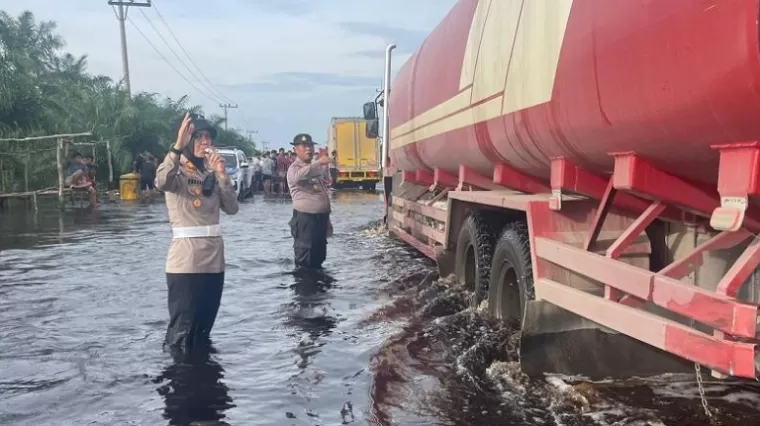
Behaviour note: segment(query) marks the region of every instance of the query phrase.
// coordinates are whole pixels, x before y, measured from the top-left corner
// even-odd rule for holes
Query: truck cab
[[[374,190],[381,177],[379,159],[379,141],[377,137],[369,138],[366,131],[367,121],[361,117],[335,117],[331,121],[328,133],[328,152],[337,151],[337,158],[338,176],[334,186],[338,188],[361,188],[368,191]]]

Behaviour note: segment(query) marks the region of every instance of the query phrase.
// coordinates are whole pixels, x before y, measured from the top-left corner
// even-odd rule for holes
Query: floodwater
[[[0,213],[0,424],[5,425],[451,425],[745,425],[760,422],[760,389],[752,384],[731,385],[705,377],[706,396],[714,417],[708,419],[698,397],[695,376],[672,376],[621,383],[589,383],[570,377],[525,378],[516,365],[517,333],[464,306],[467,295],[455,282],[435,277],[431,263],[379,231],[377,220],[381,215],[380,194],[338,193],[334,201],[335,236],[329,243],[325,274],[293,275],[292,246],[287,225],[291,210],[286,200],[246,200],[238,215],[223,218],[228,266],[221,310],[212,335],[214,350],[193,360],[175,361],[161,349],[167,315],[163,263],[170,236],[163,204],[137,205],[106,204],[96,211],[80,209],[63,212],[42,205],[37,213],[18,211]]]

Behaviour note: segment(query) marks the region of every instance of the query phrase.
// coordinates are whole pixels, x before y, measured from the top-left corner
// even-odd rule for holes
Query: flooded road
[[[694,376],[661,378],[647,382],[589,384],[567,378],[526,379],[516,366],[517,333],[465,307],[466,293],[450,280],[437,280],[430,262],[379,232],[376,221],[381,215],[380,195],[344,192],[334,199],[335,236],[329,242],[325,274],[301,276],[292,273],[292,243],[287,225],[292,210],[288,202],[248,200],[236,216],[222,217],[228,266],[222,306],[212,335],[215,352],[183,364],[175,362],[161,350],[167,320],[166,289],[163,268],[170,235],[164,205],[105,205],[97,211],[59,211],[42,206],[38,214],[0,213],[0,424],[5,425],[462,425],[687,425],[711,424],[701,407]],[[749,424],[760,421],[760,391],[754,385],[727,386],[705,374],[708,401],[715,412],[714,424]]]

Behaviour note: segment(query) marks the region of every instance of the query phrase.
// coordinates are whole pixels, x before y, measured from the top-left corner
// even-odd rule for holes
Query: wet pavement
[[[516,362],[517,332],[465,307],[466,293],[450,280],[437,280],[431,263],[379,231],[376,219],[381,216],[380,194],[338,193],[334,202],[335,237],[329,243],[325,274],[295,275],[292,271],[292,246],[287,225],[292,208],[282,200],[247,200],[236,217],[222,217],[228,266],[221,309],[212,335],[214,352],[176,363],[161,348],[167,318],[163,266],[170,235],[163,203],[135,205],[106,204],[96,211],[83,209],[62,213],[43,204],[36,214],[22,212],[0,213],[0,424],[5,425],[453,425],[687,425],[711,424],[700,403],[694,376],[674,376],[622,383],[589,383],[570,378],[528,379],[520,374]],[[760,421],[760,389],[753,384],[727,385],[704,374],[714,424],[745,425]]]

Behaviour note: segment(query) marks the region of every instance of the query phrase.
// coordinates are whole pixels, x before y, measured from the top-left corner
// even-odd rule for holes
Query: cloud
[[[272,142],[288,140],[301,130],[316,136],[326,134],[331,116],[361,115],[361,103],[374,97],[382,82],[385,45],[396,42],[393,69],[397,70],[453,5],[456,0],[386,0],[382,3],[350,0],[227,0],[215,4],[213,8],[201,0],[153,0],[154,8],[131,8],[126,26],[132,91],[156,92],[174,98],[187,94],[209,114],[221,114],[219,103],[229,100],[240,107],[229,111],[230,127],[258,131],[258,137]],[[119,80],[122,75],[119,28],[115,15],[105,1],[81,0],[54,2],[47,0],[6,1],[2,8],[14,15],[30,9],[39,20],[55,20],[71,54],[88,54],[89,71]],[[212,85],[208,84],[175,43],[173,35],[178,39]],[[184,77],[178,76],[167,61]],[[199,78],[192,76],[183,63]],[[211,92],[222,91],[223,97]],[[168,23],[168,30],[161,17]]]
[[[339,25],[346,31],[355,34],[377,38],[382,40],[384,45],[393,43],[397,45],[395,52],[400,53],[412,53],[415,49],[421,45],[428,33],[427,31],[414,29],[408,29],[371,22],[344,22]],[[373,56],[370,51],[364,50],[355,53],[362,55],[373,57],[377,55],[384,56],[384,51],[380,50]]]
[[[282,1],[264,0],[249,0],[248,3],[260,11],[266,13],[291,15],[296,16],[308,15],[314,12],[316,6],[314,1],[308,0],[286,0]]]
[[[266,76],[262,81],[229,85],[224,86],[230,91],[241,93],[247,93],[260,94],[264,92],[287,93],[298,93],[310,91],[323,87],[340,88],[351,88],[370,89],[377,87],[381,84],[381,80],[377,78],[358,76],[348,76],[337,74],[310,72],[284,72]]]

